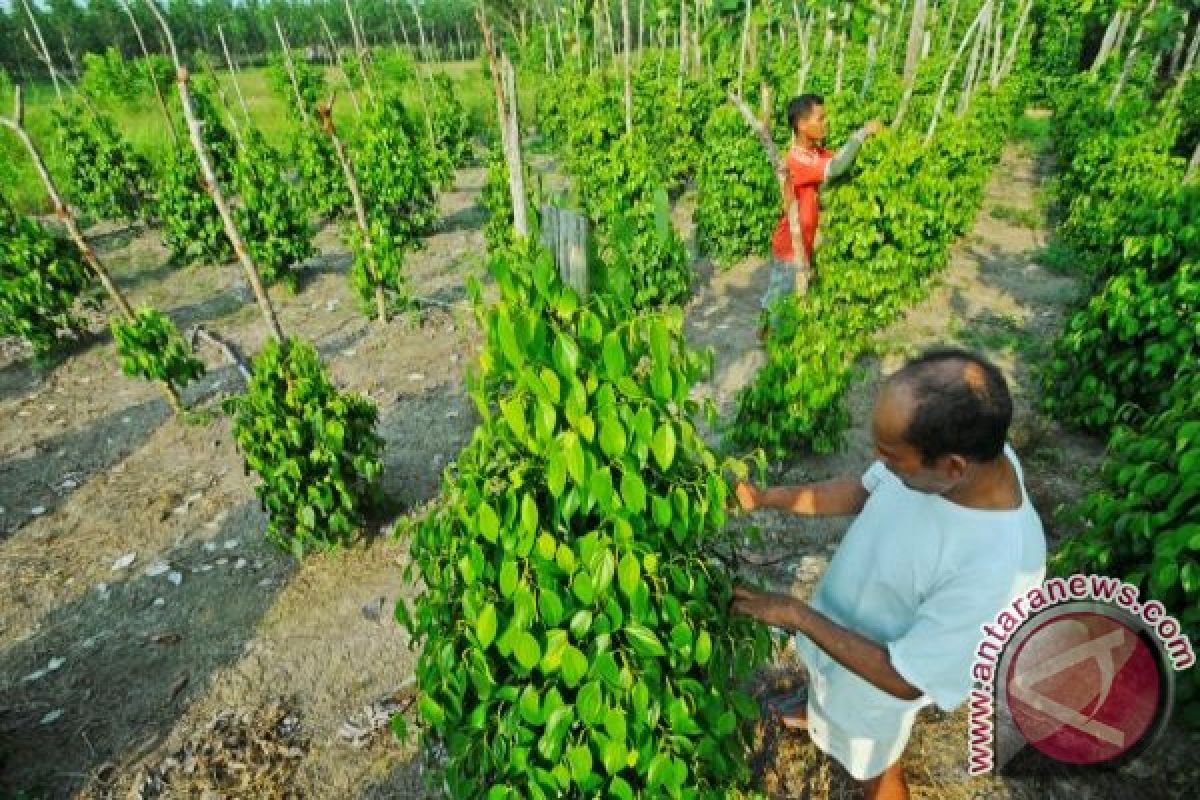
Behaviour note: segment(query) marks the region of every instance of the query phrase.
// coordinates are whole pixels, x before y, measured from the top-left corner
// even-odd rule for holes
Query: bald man
[[[1044,580],[1046,546],[1041,522],[1025,491],[1021,467],[1006,440],[1012,414],[1011,396],[1002,373],[986,360],[963,350],[938,350],[919,356],[885,381],[874,407],[872,429],[877,461],[863,474],[803,486],[760,489],[742,482],[735,491],[744,510],[777,509],[803,516],[856,515],[808,605],[789,595],[737,588],[733,610],[792,632],[809,676],[807,696],[790,699],[773,709],[788,729],[807,729],[815,744],[842,764],[861,785],[867,800],[901,800],[909,796],[900,759],[919,708],[933,704],[948,712],[964,702],[972,685],[970,665],[984,625],[1016,596]]]

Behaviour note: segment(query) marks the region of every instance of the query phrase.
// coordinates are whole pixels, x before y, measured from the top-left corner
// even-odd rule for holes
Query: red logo
[[[1056,761],[1080,765],[1096,765],[1114,761],[1149,743],[1166,711],[1164,669],[1160,655],[1150,638],[1108,610],[1064,610],[1035,622],[1008,659],[1004,696],[1015,727],[1029,744]]]

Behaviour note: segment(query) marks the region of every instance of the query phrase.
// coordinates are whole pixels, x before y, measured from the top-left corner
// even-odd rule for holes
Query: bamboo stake
[[[1113,15],[1106,27],[1103,39],[1089,70],[1090,75],[1096,75],[1108,58],[1115,40],[1117,31],[1120,26],[1122,17],[1126,11],[1122,9],[1118,9]]]
[[[1190,13],[1185,18],[1185,22],[1183,28],[1177,33],[1176,42],[1171,52],[1168,70],[1168,77],[1172,77],[1176,74],[1181,63],[1184,52],[1184,48],[1187,42],[1186,35],[1187,29],[1190,24]]]
[[[63,95],[53,63],[51,56],[40,28],[29,4],[28,0],[21,0],[22,5],[33,29],[41,49],[42,59],[49,69],[58,100],[61,104],[63,101]]]
[[[866,96],[870,86],[877,56],[877,47],[874,32],[868,36],[867,51],[867,60],[865,68],[863,82],[859,94],[860,98]]]
[[[323,15],[318,14],[318,19],[325,35],[333,58],[343,78],[356,115],[361,117],[362,111],[358,96],[353,85],[332,32]]]
[[[644,49],[643,44],[645,32],[645,0],[639,0],[638,22],[637,33],[637,48],[639,55],[640,60]]]
[[[1001,79],[1010,74],[1015,64],[1023,31],[1033,8],[1034,0],[1026,0],[1022,12],[1011,41],[1001,69]]]
[[[12,118],[0,116],[0,126],[9,128],[26,149],[54,208],[56,216],[65,226],[70,237],[89,267],[94,272],[122,316],[130,323],[137,321],[135,312],[98,257],[94,249],[84,236],[73,213],[64,201],[45,163],[40,151],[26,130],[24,123],[24,99],[21,85],[16,85],[14,95],[14,109]],[[175,386],[166,381],[159,382],[173,410],[178,413],[184,409]]]
[[[999,71],[1001,64],[1001,54],[1003,46],[1003,18],[1004,0],[998,0],[997,9],[995,13],[994,34],[991,51],[989,75],[989,83],[992,88],[997,88],[999,81]]]
[[[145,0],[167,40],[172,60],[176,66],[178,89],[190,139],[200,165],[206,187],[220,214],[226,234],[247,276],[271,334],[280,341],[284,341],[284,335],[270,300],[263,286],[257,268],[235,223],[230,207],[212,164],[211,158],[202,136],[201,125],[195,113],[188,84],[189,73],[180,60],[172,34],[154,0]]]
[[[902,2],[890,46],[888,57],[888,61],[891,69],[895,71],[895,56],[900,38],[903,23],[906,17],[907,7],[908,0],[902,0]]]
[[[1189,182],[1196,177],[1200,168],[1200,143],[1198,143],[1192,155],[1185,175],[1184,182]]]
[[[231,57],[222,26],[218,24],[218,32],[227,67],[230,73],[232,82],[239,102],[244,119],[249,123],[250,117],[246,101],[241,89],[238,77],[238,71]]]
[[[423,19],[418,5],[416,0],[410,0],[410,5],[417,23],[418,33],[418,39],[421,50],[425,53],[423,61],[429,61],[429,51],[423,23]]]
[[[293,88],[300,114],[305,125],[310,122],[310,117],[305,99],[302,93],[292,59],[290,47],[277,16],[274,23],[283,53],[283,62]]]
[[[511,65],[505,54],[504,59],[505,72],[501,73],[501,67],[493,41],[492,31],[488,25],[481,5],[475,13],[481,29],[484,47],[489,61],[497,105],[497,114],[502,144],[509,170],[509,184],[512,201],[514,230],[518,237],[528,238],[530,231],[522,165],[520,152],[519,129],[516,106],[518,98],[514,90],[506,102],[504,86],[510,82]]]
[[[777,176],[781,199],[784,206],[793,253],[793,259],[799,275],[798,294],[807,294],[811,276],[811,268],[804,246],[798,206],[795,200],[790,173],[776,146],[768,123],[771,107],[769,87],[764,84],[762,90],[764,114],[760,120],[740,95],[730,93],[729,98],[759,139]]]
[[[678,96],[682,99],[684,84],[684,78],[688,71],[688,59],[689,51],[687,31],[688,23],[688,0],[680,0],[679,56]]]
[[[956,113],[959,117],[966,111],[973,88],[975,75],[981,61],[981,45],[986,40],[990,22],[991,6],[990,2],[985,4],[986,11],[980,24],[979,34],[975,37],[972,47],[967,68],[964,74],[962,88]]]
[[[239,151],[245,152],[246,144],[236,118],[232,112],[230,103],[223,87],[211,64],[207,53],[202,53],[201,58],[204,70],[212,82],[217,93],[217,98],[229,122],[230,129]]]
[[[746,0],[745,11],[743,21],[740,50],[739,59],[739,66],[737,86],[737,94],[740,98],[743,94],[744,76],[747,57],[750,24],[752,8],[752,0]]]
[[[363,239],[363,245],[368,255],[368,259],[375,282],[375,295],[376,307],[379,323],[385,327],[389,320],[389,313],[386,294],[375,258],[375,248],[362,194],[353,163],[340,137],[337,133],[333,118],[333,108],[336,95],[331,95],[327,103],[318,106],[317,111],[322,129],[331,139],[335,152],[351,195],[357,224]]]
[[[349,0],[345,0],[345,5],[356,49],[362,81],[367,93],[368,100],[374,105],[378,100],[370,74],[370,55],[365,43]]]
[[[843,15],[838,36],[838,52],[835,73],[835,94],[840,93],[842,88],[842,83],[847,34],[850,12],[850,5],[846,3],[843,7]]]
[[[1106,106],[1107,110],[1112,110],[1115,106],[1117,99],[1127,80],[1133,65],[1137,58],[1139,47],[1144,34],[1146,21],[1153,14],[1158,0],[1150,0],[1138,23],[1129,51],[1125,59],[1120,73],[1110,93]]]
[[[631,139],[633,134],[633,102],[631,69],[632,31],[629,10],[629,0],[621,0],[621,8],[623,29],[624,104],[626,133]]]
[[[905,88],[913,84],[920,58],[920,50],[923,43],[923,39],[926,8],[926,0],[914,0],[913,16],[909,33],[903,77]]]
[[[924,144],[928,145],[932,139],[937,126],[942,108],[951,80],[966,49],[968,43],[973,40],[984,16],[989,10],[992,0],[987,0],[973,20],[964,35],[949,66],[944,73],[932,114],[931,120],[924,139]]]
[[[951,7],[951,11],[945,29],[943,41],[941,48],[943,52],[949,48],[953,40],[953,36],[954,26],[957,20],[957,16],[959,7],[959,0],[953,0]]]
[[[142,31],[128,2],[121,2],[120,6],[129,19],[139,45],[147,72],[150,78],[155,95],[173,146],[178,146],[178,135],[172,118],[169,112],[162,89],[157,79],[157,75],[150,60],[150,55]]]

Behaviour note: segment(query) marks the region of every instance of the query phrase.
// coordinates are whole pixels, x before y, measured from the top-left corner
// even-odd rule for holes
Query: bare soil
[[[391,614],[396,598],[413,592],[400,578],[408,549],[382,525],[360,547],[298,563],[264,543],[264,519],[218,401],[240,388],[240,377],[217,353],[201,348],[211,372],[184,397],[199,414],[175,419],[153,387],[120,374],[113,344],[98,316],[92,336],[54,367],[36,371],[20,345],[0,341],[0,708],[0,796],[27,790],[32,797],[222,797],[369,798],[425,796],[414,754],[383,731],[355,748],[338,735],[348,720],[362,720],[370,704],[399,696],[416,658]],[[316,342],[339,386],[368,394],[379,405],[386,460],[385,487],[405,515],[417,515],[439,489],[441,470],[470,438],[475,422],[462,374],[480,344],[463,285],[483,268],[482,213],[476,205],[484,171],[470,168],[442,198],[442,226],[406,264],[416,294],[431,301],[425,311],[383,327],[359,315],[346,278],[349,257],[333,226],[322,230],[299,293],[273,292],[284,330]],[[1052,509],[1081,495],[1101,454],[1097,442],[1065,433],[1037,413],[1033,365],[1056,331],[1079,283],[1036,264],[1045,229],[1022,227],[989,207],[1034,208],[1040,161],[1014,146],[1005,154],[973,234],[957,246],[944,276],[923,304],[882,335],[851,400],[855,423],[842,454],[788,464],[777,480],[796,481],[863,469],[872,451],[865,423],[877,380],[904,356],[931,342],[960,342],[984,350],[1005,366],[1021,401],[1016,441],[1038,506],[1052,531]],[[965,717],[961,714],[922,717],[907,756],[915,797],[1181,797],[1193,739],[1182,733],[1116,776],[964,780]],[[99,229],[92,233],[132,300],[168,310],[182,330],[200,323],[251,355],[261,346],[265,330],[235,265],[171,267],[154,231]],[[696,346],[714,346],[718,373],[702,388],[726,415],[762,360],[753,333],[767,271],[753,258],[725,273],[697,261],[697,294],[687,310],[689,335]],[[820,575],[846,525],[764,518],[763,577],[804,596]],[[783,741],[767,755],[766,784],[775,797],[841,798],[855,794],[842,773],[801,737]],[[676,224],[690,237],[692,199],[686,194],[675,207]],[[803,679],[787,652],[769,681]]]

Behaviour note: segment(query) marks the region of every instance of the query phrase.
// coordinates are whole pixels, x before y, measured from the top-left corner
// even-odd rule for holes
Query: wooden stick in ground
[[[57,97],[60,103],[64,101],[56,70],[53,65],[52,59],[39,25],[27,0],[20,0],[35,34],[41,50],[41,58],[49,69]]]
[[[624,104],[626,134],[631,137],[633,133],[633,102],[631,68],[631,54],[633,41],[631,23],[629,11],[629,0],[621,0],[623,29]]]
[[[162,89],[157,79],[157,75],[150,60],[150,55],[142,31],[128,2],[120,2],[121,8],[127,16],[135,33],[144,62],[145,68],[149,76],[161,112],[173,146],[178,146],[178,136],[174,122],[169,112]]]
[[[806,294],[811,279],[811,268],[804,246],[798,206],[795,200],[789,171],[777,148],[767,123],[755,116],[754,112],[740,96],[730,93],[729,98],[751,128],[757,135],[778,178],[780,192],[786,215],[794,262],[799,275],[797,290],[799,294]],[[771,106],[768,86],[764,85],[762,91],[764,98],[763,106],[765,110],[764,117],[769,119]]]
[[[1003,20],[1004,0],[997,0],[997,6],[994,16],[994,22],[993,27],[994,39],[991,43],[989,78],[989,85],[994,88],[999,85],[999,74],[1002,58],[1001,54],[1003,45]]]
[[[685,77],[688,72],[688,57],[690,48],[688,44],[688,0],[680,0],[679,53],[679,71],[677,89],[678,96],[682,99]]]
[[[982,47],[987,38],[991,18],[992,6],[989,1],[981,10],[983,16],[981,20],[978,35],[974,37],[967,68],[964,72],[961,93],[955,115],[961,116],[967,110],[974,85],[977,71],[980,67]]]
[[[836,61],[835,76],[835,94],[841,92],[843,75],[845,54],[847,38],[847,30],[849,22],[850,8],[849,4],[844,6],[844,11],[838,36],[838,52]]]
[[[943,40],[941,46],[941,51],[946,51],[952,45],[954,27],[956,23],[960,0],[952,0],[951,10],[943,34]]]
[[[425,54],[423,61],[428,61],[430,55],[425,35],[422,16],[416,0],[410,0],[410,5],[413,11],[418,30],[418,36],[421,49]]]
[[[746,5],[743,20],[739,52],[739,67],[736,93],[739,97],[743,95],[744,79],[745,68],[747,59],[750,24],[753,4],[752,0],[746,0]]]
[[[1107,60],[1115,40],[1117,31],[1120,26],[1122,17],[1126,12],[1122,9],[1118,9],[1113,15],[1106,27],[1103,39],[1095,57],[1089,69],[1089,73],[1093,75],[1097,74]]]
[[[1185,183],[1190,181],[1197,177],[1200,172],[1200,143],[1198,143],[1191,156],[1184,180]]]
[[[931,141],[937,126],[944,101],[952,78],[965,51],[968,43],[972,41],[979,26],[984,16],[988,11],[992,0],[987,0],[973,20],[964,35],[949,66],[944,73],[929,125],[923,142],[927,144]]]
[[[912,21],[909,32],[903,78],[906,90],[913,84],[920,59],[921,49],[923,43],[926,8],[926,0],[914,0]]]
[[[230,344],[215,334],[211,333],[201,326],[195,325],[188,333],[186,337],[190,351],[196,352],[196,341],[200,340],[220,351],[230,365],[235,367],[245,382],[249,382],[252,373]]]
[[[94,272],[121,315],[130,323],[136,320],[135,312],[98,257],[94,249],[84,236],[75,216],[62,197],[51,175],[39,150],[24,126],[24,103],[22,87],[17,85],[14,94],[14,109],[12,118],[0,117],[0,126],[9,128],[26,149],[53,206],[57,217],[65,226],[70,237],[90,269]],[[182,410],[182,403],[174,386],[164,380],[160,385],[172,408],[177,413]]]
[[[859,92],[859,97],[865,97],[869,90],[873,75],[877,54],[877,47],[875,34],[871,33],[868,37],[867,50],[867,59],[864,71],[863,83]]]
[[[230,131],[239,150],[244,153],[246,144],[236,118],[232,111],[227,95],[206,54],[203,54],[203,66],[217,93],[217,98],[228,119]]]
[[[1121,71],[1111,90],[1106,106],[1109,111],[1113,109],[1136,60],[1145,29],[1146,23],[1153,13],[1157,4],[1157,0],[1150,0],[1138,23],[1129,51],[1125,58]]]
[[[1033,8],[1034,0],[1026,0],[1002,65],[1000,76],[1001,81],[1008,76],[1014,67],[1023,31]]]
[[[1187,41],[1186,34],[1189,27],[1191,17],[1190,14],[1185,17],[1185,23],[1182,29],[1178,32],[1175,45],[1172,49],[1168,66],[1167,73],[1168,78],[1173,77],[1177,72],[1181,63]]]
[[[481,5],[476,12],[492,76],[497,105],[497,119],[509,174],[510,193],[512,198],[514,231],[519,238],[528,238],[530,234],[523,170],[521,161],[519,129],[516,104],[518,99],[515,89],[515,79],[510,76],[511,66],[506,55],[503,56],[503,66],[498,58],[492,34]],[[506,84],[514,88],[506,99]]]
[[[365,44],[351,5],[350,0],[345,0],[345,6],[354,40],[359,64],[358,69],[369,100],[373,104],[378,100],[370,75],[370,54]]]
[[[227,67],[230,73],[230,78],[233,84],[239,102],[243,117],[249,123],[250,117],[246,101],[240,87],[238,71],[231,57],[222,26],[218,24],[218,31],[219,37]]]
[[[323,130],[329,135],[349,189],[351,193],[357,224],[363,239],[363,246],[366,250],[370,267],[375,279],[375,296],[378,318],[381,325],[387,325],[389,318],[386,295],[375,259],[375,251],[369,223],[360,187],[353,164],[336,130],[333,119],[333,109],[335,98],[332,94],[327,104],[319,106],[317,110]]]
[[[225,194],[216,174],[207,146],[204,142],[200,122],[195,113],[188,83],[189,74],[179,57],[171,31],[154,0],[145,0],[166,38],[171,56],[177,70],[177,85],[190,140],[197,157],[207,189],[219,212],[225,232],[245,272],[270,332],[278,341],[283,342],[285,338],[274,309],[263,285],[258,270],[251,257],[241,234],[238,230]]]
[[[290,46],[278,18],[274,18],[274,24],[282,50],[283,63],[292,85],[300,115],[305,124],[309,124],[310,116],[305,99],[301,91],[291,54]]]
[[[323,15],[318,15],[318,19],[325,35],[332,55],[338,68],[341,73],[357,117],[362,115],[362,110],[357,93],[354,88],[348,72],[345,67],[341,54],[333,35]]]

